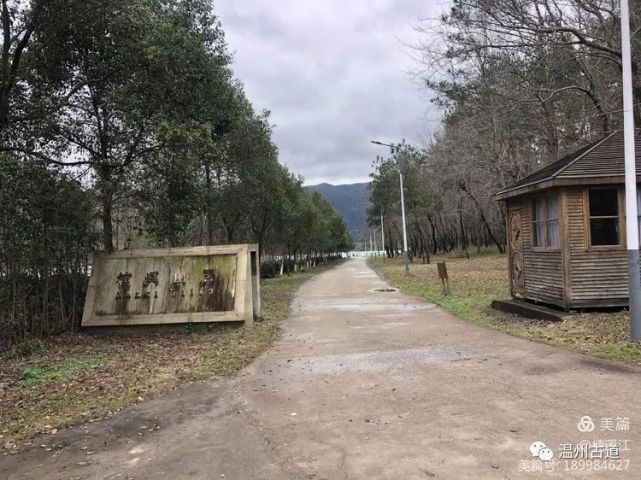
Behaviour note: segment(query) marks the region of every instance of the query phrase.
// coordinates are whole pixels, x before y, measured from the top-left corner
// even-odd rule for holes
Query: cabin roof
[[[624,144],[622,132],[616,131],[600,139],[573,152],[514,183],[498,191],[494,195],[497,200],[501,200],[520,195],[557,186],[604,184],[624,183]],[[635,141],[636,167],[637,177],[641,176],[641,133],[635,130]]]

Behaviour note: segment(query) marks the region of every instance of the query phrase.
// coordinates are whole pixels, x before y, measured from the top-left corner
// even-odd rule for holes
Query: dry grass
[[[191,333],[191,327],[172,333],[136,333],[105,335],[67,334],[54,338],[45,344],[43,352],[26,357],[12,359],[4,358],[0,363],[0,446],[9,450],[15,449],[21,441],[39,433],[46,432],[110,415],[130,404],[166,392],[182,383],[232,375],[262,353],[279,334],[279,321],[287,317],[292,296],[301,284],[321,269],[287,277],[265,280],[262,285],[263,320],[250,329],[235,325],[212,325],[202,331]]]
[[[603,358],[641,365],[641,343],[628,341],[628,315],[626,311],[581,313],[561,322],[540,321],[523,319],[499,313],[489,308],[491,300],[509,298],[507,263],[505,256],[490,252],[483,252],[468,259],[457,256],[435,257],[430,265],[412,264],[412,277],[406,279],[402,259],[370,258],[369,263],[382,277],[406,293],[419,296],[439,305],[476,324],[528,339],[562,347]],[[450,285],[450,294],[445,296],[438,276],[436,262],[446,260]]]

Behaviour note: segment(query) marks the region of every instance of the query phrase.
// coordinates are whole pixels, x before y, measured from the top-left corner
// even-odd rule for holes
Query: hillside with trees
[[[308,189],[320,192],[344,218],[347,227],[353,238],[363,240],[367,231],[367,213],[369,194],[369,183],[360,183],[337,185],[322,183],[322,184],[306,186]]]
[[[1,0],[0,19],[3,34],[0,52],[0,327],[0,347],[79,327],[92,251],[151,246],[177,246],[259,242],[263,255],[287,255],[297,259],[349,249],[351,241],[341,218],[325,199],[302,188],[302,180],[279,163],[268,111],[256,111],[232,71],[232,61],[222,27],[209,0],[35,0],[28,2]]]
[[[391,247],[397,251],[402,244],[398,182],[399,167],[405,172],[409,238],[412,252],[417,255],[475,246],[495,245],[500,251],[505,241],[504,213],[491,194],[505,186],[620,127],[621,123],[621,68],[619,3],[605,0],[563,2],[552,0],[503,1],[455,0],[449,12],[439,18],[424,21],[417,26],[423,41],[415,47],[418,75],[434,102],[445,113],[441,127],[425,145],[413,146],[401,142],[391,156],[379,157],[373,181],[369,221],[378,226],[381,207],[389,219],[385,228]],[[633,63],[636,104],[641,98],[641,82],[638,71],[640,5],[632,3]]]

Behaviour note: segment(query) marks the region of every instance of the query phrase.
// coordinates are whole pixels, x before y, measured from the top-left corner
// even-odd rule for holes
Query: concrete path
[[[50,451],[40,448],[0,459],[0,479],[57,478],[208,479],[399,479],[641,478],[641,370],[514,338],[469,324],[425,302],[394,292],[375,292],[386,285],[358,258],[308,281],[298,293],[291,318],[285,322],[283,339],[232,382],[192,384],[167,396],[137,405],[107,420],[38,439],[36,444],[50,442],[61,446]],[[623,440],[618,462],[599,462],[599,470],[587,469],[587,463],[560,459],[560,445],[614,439]],[[554,461],[545,463],[531,457],[530,445],[537,440],[546,443],[554,453]],[[576,426],[584,415],[592,418],[595,430],[582,432]],[[593,456],[607,453],[599,446],[590,448]],[[603,472],[603,466],[621,470]]]

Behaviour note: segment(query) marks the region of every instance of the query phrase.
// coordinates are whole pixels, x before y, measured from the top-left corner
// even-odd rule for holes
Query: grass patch
[[[292,297],[301,284],[313,276],[331,267],[319,267],[313,270],[279,278],[261,281],[263,317],[250,330],[237,324],[210,324],[202,328],[196,328],[170,333],[134,333],[109,335],[67,334],[50,339],[43,350],[28,356],[3,359],[0,364],[0,448],[15,450],[22,441],[39,433],[44,433],[110,415],[135,402],[161,394],[183,383],[233,375],[267,349],[280,333],[279,323],[288,316]]]
[[[641,343],[628,341],[629,318],[627,312],[594,312],[577,314],[562,322],[523,319],[496,312],[488,307],[493,299],[510,299],[506,256],[491,252],[484,252],[468,259],[458,254],[434,257],[431,264],[411,264],[411,278],[405,277],[403,259],[369,258],[368,263],[383,278],[403,292],[423,298],[444,308],[473,323],[512,335],[573,350],[603,358],[637,365],[641,365]],[[445,296],[437,272],[436,261],[446,261],[450,283],[450,294]]]
[[[61,360],[48,365],[29,365],[23,368],[16,383],[24,387],[33,386],[50,381],[54,381],[67,380],[79,373],[100,366],[101,362],[99,358],[72,358],[74,357]]]

